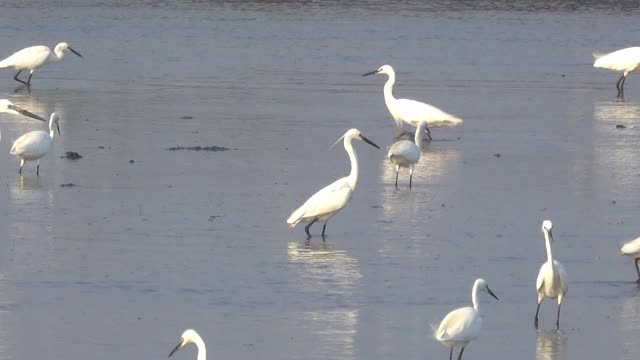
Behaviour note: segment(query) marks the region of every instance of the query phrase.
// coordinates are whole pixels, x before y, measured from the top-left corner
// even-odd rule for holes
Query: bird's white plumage
[[[47,62],[51,53],[50,47],[41,45],[39,46],[34,46],[25,48],[16,52],[0,62],[0,68],[11,68],[29,70],[36,70]]]
[[[59,117],[56,113],[52,113],[50,118],[49,127],[49,132],[43,131],[33,131],[20,136],[13,144],[13,145],[9,153],[21,159],[20,172],[21,174],[22,168],[27,161],[38,160],[37,174],[39,171],[39,160],[48,153],[51,148],[55,134],[56,128],[59,133]]]
[[[540,268],[536,283],[536,288],[540,297],[545,298],[555,299],[560,296],[564,296],[568,292],[567,274],[564,266],[557,261],[553,259],[553,269],[551,269],[551,262],[545,262]]]
[[[181,336],[180,342],[176,345],[169,355],[170,357],[176,352],[186,345],[192,343],[196,345],[197,349],[197,360],[206,360],[206,346],[203,339],[201,337],[195,330],[191,329],[186,329]]]
[[[624,255],[632,257],[640,257],[640,237],[635,239],[624,244],[621,249],[621,255]]]
[[[400,167],[405,167],[409,168],[410,176],[410,188],[412,181],[412,175],[414,170],[415,164],[417,164],[421,155],[421,145],[425,131],[427,128],[426,120],[420,120],[417,125],[413,142],[406,140],[401,140],[396,142],[391,146],[387,155],[391,162],[396,165],[396,188],[397,186],[398,173]]]
[[[603,68],[623,72],[627,75],[627,74],[636,70],[640,64],[640,47],[630,47],[604,54],[593,53],[595,59],[594,64],[594,68]]]

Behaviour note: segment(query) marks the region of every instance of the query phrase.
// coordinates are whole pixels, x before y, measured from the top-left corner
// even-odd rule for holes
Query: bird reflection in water
[[[537,333],[536,340],[536,360],[561,360],[565,359],[565,352],[566,338],[561,331],[550,330],[548,331],[541,331]]]
[[[623,301],[619,316],[621,323],[622,337],[621,335],[623,352],[627,354],[640,354],[640,344],[638,341],[638,335],[640,331],[640,286],[629,285],[630,294],[625,294],[625,300]]]

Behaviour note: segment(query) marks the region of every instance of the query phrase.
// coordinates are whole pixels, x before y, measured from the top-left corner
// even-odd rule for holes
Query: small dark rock
[[[103,146],[98,146],[98,149],[105,149],[105,147]]]
[[[496,153],[492,155],[495,157],[498,158],[502,157],[501,156],[501,154],[500,153]]]
[[[444,208],[445,206],[445,205],[443,202],[441,205],[441,208]]]
[[[181,116],[180,119],[193,119],[193,116]]]
[[[60,187],[76,187],[77,185],[73,183],[64,183],[66,184],[61,184]]]
[[[617,203],[616,200],[611,201],[612,204],[616,204]]]
[[[72,160],[76,160],[81,158],[83,157],[76,152],[67,151],[65,155],[60,157]]]
[[[621,124],[617,124],[616,127],[618,129],[623,129],[627,128],[626,126]]]
[[[129,160],[130,165],[131,164],[135,163],[135,161],[133,160]]]

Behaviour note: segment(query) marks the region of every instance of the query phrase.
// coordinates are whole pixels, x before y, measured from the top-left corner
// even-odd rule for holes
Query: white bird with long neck
[[[639,237],[623,245],[620,252],[620,255],[627,256],[633,258],[638,276],[638,280],[636,282],[640,283],[640,269],[639,265],[640,259],[640,237]]]
[[[412,177],[414,170],[415,164],[417,164],[421,155],[421,147],[425,131],[427,127],[426,121],[421,120],[418,125],[415,133],[414,142],[407,140],[401,140],[394,143],[390,148],[388,153],[388,157],[392,163],[394,163],[396,167],[395,187],[398,188],[398,175],[400,167],[405,167],[409,168],[410,176],[409,188],[411,189],[412,185]]]
[[[49,132],[43,131],[33,131],[25,134],[18,138],[13,144],[13,145],[9,153],[21,159],[19,174],[21,175],[22,169],[25,163],[29,161],[37,160],[37,169],[36,174],[39,175],[40,159],[46,155],[51,148],[55,134],[55,129],[60,136],[59,121],[59,117],[56,113],[52,113],[49,122]]]
[[[421,102],[409,99],[396,99],[393,94],[393,87],[395,83],[396,77],[394,69],[389,65],[384,65],[377,69],[363,75],[384,74],[388,75],[388,79],[384,86],[384,97],[386,105],[400,132],[395,138],[399,138],[408,133],[405,129],[405,124],[416,128],[422,119],[427,122],[427,132],[429,140],[432,140],[428,127],[448,127],[462,125],[463,120],[453,115],[447,113],[434,106]]]
[[[556,326],[559,330],[560,309],[563,299],[568,289],[567,274],[562,264],[555,260],[552,255],[551,244],[554,241],[552,233],[552,222],[549,220],[544,220],[542,224],[542,231],[544,235],[547,255],[547,261],[540,268],[536,283],[536,287],[538,295],[537,308],[534,320],[535,329],[538,329],[538,315],[541,303],[545,298],[556,299],[558,304]]]
[[[497,296],[490,290],[487,283],[484,279],[479,278],[475,280],[472,290],[472,301],[473,307],[465,307],[454,310],[447,314],[440,324],[434,335],[437,340],[450,349],[450,355],[449,359],[452,360],[454,347],[461,347],[457,360],[460,360],[466,346],[479,335],[482,327],[482,317],[479,312],[478,291],[486,291],[497,300],[499,300]]]
[[[306,202],[292,213],[286,222],[293,228],[300,222],[309,224],[304,228],[309,240],[311,237],[309,230],[312,224],[318,221],[324,222],[322,233],[323,241],[324,239],[327,222],[339,211],[346,205],[356,187],[358,179],[358,162],[357,155],[352,145],[352,140],[356,139],[361,140],[379,149],[379,146],[368,139],[357,129],[349,129],[332,147],[336,145],[339,141],[343,139],[344,147],[349,157],[351,165],[351,171],[349,175],[336,181],[322,189],[309,198]]]
[[[0,113],[6,113],[16,115],[21,115],[25,116],[45,122],[46,120],[37,115],[34,114],[15,105],[6,99],[0,99]],[[1,133],[0,136],[1,139]]]
[[[624,98],[624,84],[628,75],[637,70],[640,65],[640,47],[630,47],[604,54],[593,53],[595,59],[593,67],[598,68],[602,68],[620,72],[622,72],[622,75],[616,83],[616,87],[618,91],[617,98]]]
[[[18,51],[0,62],[0,69],[5,68],[12,68],[18,70],[13,79],[29,87],[34,72],[42,66],[48,63],[55,63],[61,61],[64,57],[64,51],[67,50],[82,58],[82,55],[78,52],[70,47],[68,43],[62,42],[57,44],[52,53],[50,48],[44,45],[28,47]],[[17,76],[24,70],[29,70],[30,74],[28,79],[26,82]]]
[[[206,360],[206,347],[204,341],[196,331],[192,329],[186,329],[181,336],[180,341],[170,353],[168,357],[170,357],[176,352],[186,345],[192,343],[196,345],[197,349],[197,360]]]

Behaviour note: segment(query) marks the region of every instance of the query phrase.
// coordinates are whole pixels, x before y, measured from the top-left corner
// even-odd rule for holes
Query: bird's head
[[[83,56],[78,52],[69,46],[69,44],[65,42],[61,42],[56,46],[56,50],[60,50],[64,51],[67,50],[73,53],[81,58],[83,58]]]
[[[488,293],[497,300],[499,300],[497,296],[492,292],[487,283],[485,279],[480,278],[476,280],[474,286],[477,287],[478,290],[484,291]]]
[[[353,128],[349,130],[334,143],[329,149],[333,148],[334,146],[340,142],[343,138],[348,140],[355,139],[361,140],[379,149],[380,149],[379,146],[364,136],[358,129]]]
[[[551,242],[553,242],[552,230],[553,226],[552,222],[549,220],[544,220],[541,227],[543,233],[547,234]]]
[[[393,68],[389,65],[383,65],[376,70],[363,74],[363,76],[365,76],[377,74],[386,74],[392,76],[390,75],[395,74],[395,72]]]
[[[169,356],[170,357],[176,352],[189,343],[194,342],[195,340],[200,338],[200,337],[196,331],[192,329],[186,329],[181,336],[180,342],[178,343],[170,353]]]

